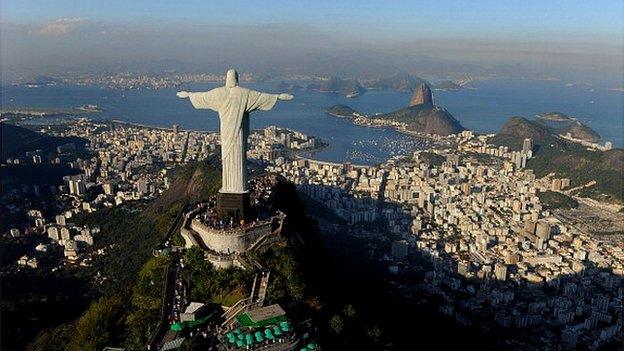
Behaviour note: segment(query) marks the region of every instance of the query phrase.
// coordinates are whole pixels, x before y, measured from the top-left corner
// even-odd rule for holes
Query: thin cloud
[[[34,31],[33,30],[33,34],[45,36],[56,36],[65,35],[72,32],[76,28],[86,22],[86,19],[83,18],[73,17],[70,18],[60,18],[50,23],[49,23]]]

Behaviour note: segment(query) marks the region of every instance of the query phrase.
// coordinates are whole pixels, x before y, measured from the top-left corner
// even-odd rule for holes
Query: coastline
[[[423,134],[418,132],[407,130],[405,126],[387,125],[376,125],[373,123],[362,123],[357,121],[358,119],[363,118],[370,120],[370,121],[381,120],[381,119],[372,118],[366,115],[362,115],[358,117],[339,115],[325,110],[325,113],[336,118],[345,119],[351,120],[351,123],[358,126],[371,128],[382,129],[387,129],[396,131],[402,134],[407,135],[411,137],[433,141],[436,141],[444,137],[441,136],[428,134]]]

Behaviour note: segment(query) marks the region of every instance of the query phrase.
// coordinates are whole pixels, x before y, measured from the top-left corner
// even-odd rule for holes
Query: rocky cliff
[[[422,83],[415,89],[410,102],[410,106],[422,105],[428,107],[433,106],[433,97],[430,87],[424,83]]]

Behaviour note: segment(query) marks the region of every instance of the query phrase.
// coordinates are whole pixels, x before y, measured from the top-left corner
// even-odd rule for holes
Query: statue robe
[[[225,193],[244,193],[248,191],[247,186],[246,162],[247,140],[249,133],[249,113],[255,110],[267,111],[273,108],[277,100],[278,95],[259,92],[237,86],[231,88],[223,87],[216,88],[207,92],[190,93],[189,98],[195,109],[210,109],[218,112],[220,121],[221,154],[222,164],[222,186],[220,192]]]

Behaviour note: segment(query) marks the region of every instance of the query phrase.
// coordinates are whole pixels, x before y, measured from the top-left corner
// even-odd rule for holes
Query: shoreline
[[[440,136],[428,134],[423,134],[418,132],[412,131],[402,128],[398,126],[384,125],[379,125],[358,123],[356,120],[359,118],[366,118],[370,120],[377,120],[376,118],[372,118],[367,115],[363,115],[360,117],[346,116],[333,113],[327,111],[324,112],[333,117],[337,118],[350,120],[351,123],[358,126],[377,129],[386,129],[395,131],[402,134],[407,135],[411,137],[417,138],[429,141],[436,141],[441,138],[445,138],[444,136]],[[478,134],[474,130],[473,133]]]

